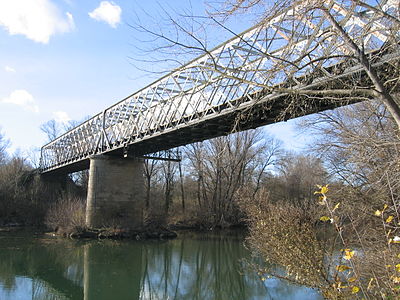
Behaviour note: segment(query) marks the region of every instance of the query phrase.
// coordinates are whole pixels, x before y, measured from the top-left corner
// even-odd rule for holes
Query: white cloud
[[[102,1],[99,6],[94,10],[91,12],[89,12],[89,16],[94,19],[98,21],[103,21],[109,24],[111,27],[116,28],[117,24],[120,23],[121,13],[121,8],[113,2],[107,1]]]
[[[53,112],[53,116],[55,120],[55,121],[63,123],[68,123],[71,119],[67,113],[63,111],[55,111],[57,112]]]
[[[59,33],[63,33],[71,31],[75,27],[72,15],[67,12],[64,16],[59,10],[50,0],[0,0],[0,26],[3,26],[9,33],[11,35],[21,34],[34,41],[47,44],[52,35]]]
[[[25,90],[14,90],[9,96],[4,98],[0,100],[0,102],[14,104],[19,106],[26,110],[29,110],[36,113],[39,112],[39,107],[37,106],[35,101],[33,97],[30,93]]]
[[[15,73],[16,73],[16,70],[13,68],[9,66],[5,66],[4,69],[6,72]]]

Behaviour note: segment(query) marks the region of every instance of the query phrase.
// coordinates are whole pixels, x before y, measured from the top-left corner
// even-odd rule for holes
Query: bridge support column
[[[120,158],[101,155],[90,157],[90,163],[88,189],[86,215],[86,225],[91,228],[97,228],[111,226],[120,226],[124,228],[136,229],[141,227],[143,222],[144,183],[143,170],[143,160],[130,158]]]

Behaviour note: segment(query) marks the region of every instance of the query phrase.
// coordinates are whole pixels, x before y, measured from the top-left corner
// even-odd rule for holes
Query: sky
[[[47,138],[39,126],[52,118],[64,124],[71,120],[82,120],[101,111],[155,80],[155,74],[136,69],[134,61],[143,40],[149,40],[131,27],[139,22],[143,25],[151,27],[161,19],[166,10],[177,12],[190,10],[197,14],[204,14],[205,8],[202,0],[185,1],[181,0],[170,0],[166,6],[160,7],[159,1],[123,0],[108,1],[88,0],[0,0],[0,130],[11,143],[9,152],[22,151],[40,147],[47,142]],[[300,150],[305,143],[305,138],[296,133],[295,120],[266,127],[266,132],[282,140],[286,148],[292,150]],[[251,25],[251,21],[235,22],[235,30],[243,30]],[[211,37],[219,42],[224,42],[225,35],[215,35]],[[148,65],[149,69],[158,66]]]

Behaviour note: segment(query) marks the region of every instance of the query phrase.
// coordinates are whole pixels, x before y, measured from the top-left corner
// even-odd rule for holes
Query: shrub
[[[400,291],[400,232],[400,222],[397,202],[386,204],[378,209],[366,206],[352,207],[351,212],[346,206],[345,200],[339,201],[333,197],[328,197],[328,186],[320,186],[316,192],[315,207],[306,212],[286,202],[270,203],[266,191],[260,191],[254,198],[244,192],[241,193],[240,204],[247,214],[247,222],[249,226],[249,236],[246,241],[250,248],[261,255],[266,262],[267,267],[257,266],[259,273],[264,278],[270,275],[320,290],[326,299],[354,299],[360,297],[368,299],[399,299]]]
[[[74,197],[63,196],[59,200],[52,204],[48,210],[45,220],[45,224],[51,229],[61,233],[70,233],[76,231],[80,231],[86,228],[85,221],[85,213],[86,207],[84,199]]]
[[[260,254],[266,262],[266,267],[259,267],[259,273],[270,275],[287,280],[294,283],[303,285],[321,290],[326,294],[332,289],[332,283],[330,278],[329,271],[326,267],[326,257],[327,243],[318,237],[317,223],[315,217],[316,213],[313,209],[306,211],[286,201],[271,203],[268,199],[268,193],[264,190],[260,190],[253,199],[252,194],[241,191],[240,198],[240,205],[247,215],[246,219],[249,227],[249,235],[246,241],[249,247]],[[279,271],[281,267],[285,267],[285,272]]]

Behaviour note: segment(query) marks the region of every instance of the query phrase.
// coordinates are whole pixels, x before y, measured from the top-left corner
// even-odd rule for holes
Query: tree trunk
[[[185,199],[184,186],[182,170],[181,164],[180,160],[178,165],[179,169],[179,172],[181,188],[181,198],[182,212],[185,212]]]

